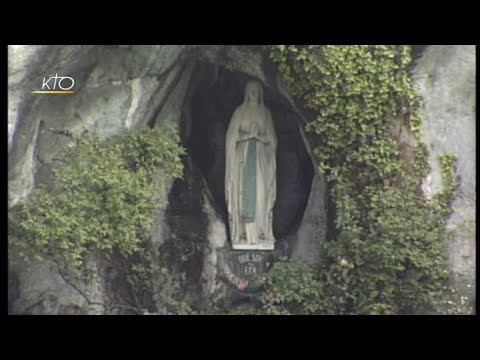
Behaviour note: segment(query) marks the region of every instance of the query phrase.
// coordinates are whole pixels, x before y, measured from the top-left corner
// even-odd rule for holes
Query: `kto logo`
[[[48,79],[48,81],[46,77],[43,78],[42,90],[38,91],[33,91],[33,93],[52,94],[74,94],[74,90],[70,90],[74,87],[75,82],[72,77],[58,76],[57,72],[56,74]]]

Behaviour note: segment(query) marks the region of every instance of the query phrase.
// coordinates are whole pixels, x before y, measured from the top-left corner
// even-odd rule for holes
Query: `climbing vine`
[[[450,271],[443,256],[444,244],[449,235],[445,228],[445,221],[449,211],[455,188],[454,170],[455,156],[446,153],[440,158],[444,187],[432,200],[425,199],[420,192],[421,179],[428,173],[426,145],[419,141],[420,117],[415,113],[421,102],[408,78],[408,67],[411,61],[410,46],[367,45],[363,46],[315,46],[277,45],[270,47],[271,58],[276,62],[289,91],[305,108],[313,111],[317,116],[306,125],[306,130],[314,135],[313,144],[319,171],[325,174],[335,206],[335,239],[325,245],[320,264],[311,277],[297,285],[302,290],[294,296],[278,284],[302,265],[285,262],[276,265],[285,269],[283,276],[277,277],[278,269],[266,275],[276,302],[264,301],[268,309],[280,305],[283,312],[294,313],[392,314],[413,313],[430,308],[439,302]],[[408,160],[390,129],[399,122],[408,125],[414,140],[413,157]],[[314,296],[303,296],[311,292]]]

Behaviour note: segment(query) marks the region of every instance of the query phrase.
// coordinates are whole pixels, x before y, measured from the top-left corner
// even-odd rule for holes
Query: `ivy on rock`
[[[273,271],[266,276],[276,300],[273,304],[267,300],[265,309],[272,312],[272,307],[279,306],[284,313],[389,314],[403,314],[437,309],[442,300],[443,290],[449,275],[449,269],[444,258],[444,246],[449,236],[445,228],[445,220],[450,211],[455,188],[455,157],[450,154],[443,155],[441,160],[444,188],[431,200],[425,199],[419,190],[422,178],[428,173],[426,145],[419,141],[420,117],[415,113],[422,100],[416,95],[408,75],[408,68],[411,61],[410,46],[376,45],[355,46],[277,45],[269,47],[271,56],[278,68],[289,91],[302,106],[313,111],[317,116],[306,125],[306,130],[316,135],[313,145],[319,171],[325,174],[336,206],[335,221],[336,235],[334,240],[325,244],[320,264],[309,278],[294,276],[300,283],[295,285],[297,295],[292,297],[289,290],[279,285],[304,266],[286,261],[277,265],[286,269]],[[408,124],[415,140],[413,160],[409,163],[389,130],[396,121]],[[303,296],[310,292],[316,296]]]

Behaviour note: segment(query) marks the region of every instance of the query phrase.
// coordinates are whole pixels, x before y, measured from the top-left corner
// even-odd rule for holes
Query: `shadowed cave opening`
[[[252,77],[244,73],[231,71],[214,64],[197,63],[191,79],[185,103],[181,132],[183,144],[186,148],[194,166],[199,169],[215,202],[215,209],[227,224],[227,211],[224,191],[225,163],[225,136],[233,111],[243,102],[245,85]],[[310,191],[314,172],[313,164],[303,142],[298,126],[298,119],[286,100],[264,85],[264,104],[271,112],[278,141],[276,159],[277,192],[275,205],[273,211],[273,232],[277,241],[288,235],[296,232],[301,222]]]

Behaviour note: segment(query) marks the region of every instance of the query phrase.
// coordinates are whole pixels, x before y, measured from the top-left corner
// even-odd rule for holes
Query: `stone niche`
[[[171,237],[174,243],[195,244],[190,253],[196,254],[181,267],[185,270],[188,281],[185,298],[195,298],[199,293],[201,285],[205,300],[219,291],[236,302],[250,301],[250,296],[261,288],[255,285],[260,275],[268,270],[280,256],[289,256],[295,253],[296,248],[307,248],[302,238],[297,235],[301,230],[314,179],[314,170],[312,160],[305,146],[300,129],[298,116],[290,103],[279,91],[263,81],[265,106],[271,111],[278,141],[276,158],[277,166],[277,192],[273,215],[273,231],[276,241],[274,251],[246,251],[232,250],[229,234],[227,210],[224,192],[225,162],[225,135],[233,112],[243,101],[246,81],[255,78],[241,71],[230,70],[217,64],[197,61],[193,69],[183,103],[180,124],[180,133],[183,145],[188,150],[184,159],[185,177],[175,181],[171,190],[167,215]],[[242,283],[249,283],[245,289],[241,288]],[[198,263],[203,258],[203,265]]]
[[[227,212],[224,191],[225,163],[225,136],[232,113],[243,101],[245,83],[253,77],[246,74],[225,69],[213,64],[199,63],[194,70],[185,108],[186,112],[181,131],[182,138],[194,165],[200,169],[213,199],[215,209],[227,225]],[[278,140],[277,153],[277,192],[273,215],[273,230],[276,241],[276,248],[282,247],[282,242],[287,236],[296,232],[301,223],[310,192],[314,171],[311,159],[306,149],[299,131],[297,116],[286,101],[265,85],[264,90],[264,104],[271,111]]]

